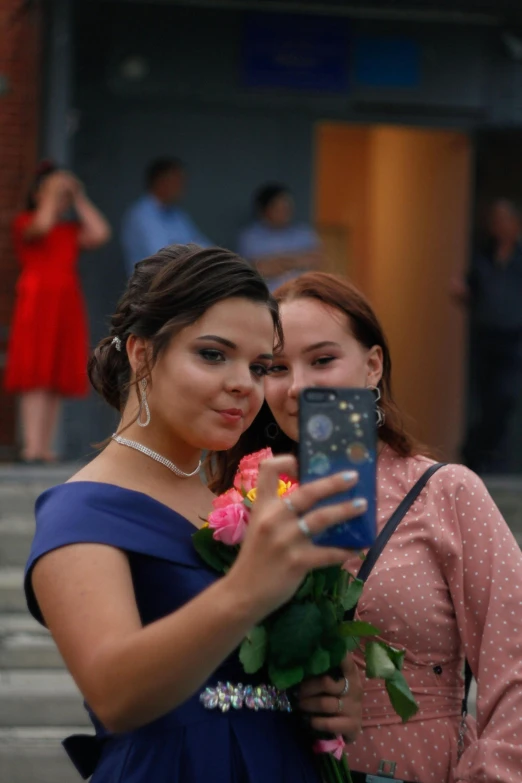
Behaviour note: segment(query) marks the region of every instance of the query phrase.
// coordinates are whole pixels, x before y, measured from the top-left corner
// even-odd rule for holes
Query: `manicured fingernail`
[[[353,471],[346,471],[342,473],[342,477],[344,481],[348,482],[352,482],[358,478],[358,476],[357,472]]]
[[[367,500],[364,498],[357,498],[353,500],[352,504],[355,509],[365,509],[367,506]]]

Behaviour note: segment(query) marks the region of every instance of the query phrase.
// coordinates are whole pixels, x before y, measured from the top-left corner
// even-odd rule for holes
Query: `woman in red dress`
[[[50,164],[44,164],[38,172],[29,198],[28,209],[15,218],[13,227],[15,251],[22,268],[17,285],[16,300],[9,342],[5,382],[6,390],[19,394],[23,443],[21,457],[26,462],[55,460],[51,450],[62,397],[84,397],[88,387],[86,371],[88,348],[88,332],[86,314],[77,268],[79,250],[98,248],[109,240],[111,231],[106,220],[87,197],[80,182],[73,175]],[[78,219],[67,221],[65,215],[73,207]]]

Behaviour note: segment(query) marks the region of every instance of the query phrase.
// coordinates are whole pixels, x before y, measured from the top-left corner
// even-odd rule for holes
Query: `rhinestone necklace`
[[[181,478],[189,478],[195,476],[200,472],[202,464],[201,459],[195,469],[195,470],[189,473],[184,472],[175,465],[172,461],[138,442],[128,439],[116,434],[112,435],[112,439],[119,444],[136,450],[142,453],[168,468],[170,470],[176,475]]]

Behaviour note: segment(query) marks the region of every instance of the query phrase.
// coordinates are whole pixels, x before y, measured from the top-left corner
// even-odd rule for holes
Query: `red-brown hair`
[[[381,325],[368,300],[355,286],[343,278],[323,272],[310,272],[284,284],[275,291],[274,296],[279,305],[299,299],[312,299],[343,313],[347,320],[347,327],[359,343],[369,349],[376,345],[380,346],[383,356],[383,372],[379,387],[382,396],[379,404],[385,414],[385,420],[379,431],[379,438],[388,445],[401,457],[407,457],[424,451],[406,431],[401,414],[393,399],[391,373],[392,365],[389,347]],[[251,427],[245,432],[236,446],[229,451],[210,455],[207,461],[207,474],[210,489],[218,493],[224,492],[231,486],[239,460],[246,454],[254,452],[268,445],[272,447],[273,453],[295,452],[295,444],[281,432],[273,439],[269,434],[275,422],[266,401]]]
[[[377,346],[381,348],[383,356],[383,372],[379,387],[382,396],[379,404],[385,415],[385,422],[379,430],[379,438],[391,447],[401,457],[411,456],[417,449],[412,438],[405,429],[401,413],[393,400],[391,375],[392,365],[389,347],[382,327],[368,300],[355,286],[348,281],[335,275],[321,272],[309,272],[282,285],[275,293],[276,301],[280,304],[299,299],[312,299],[345,314],[348,327],[357,341],[367,349]]]

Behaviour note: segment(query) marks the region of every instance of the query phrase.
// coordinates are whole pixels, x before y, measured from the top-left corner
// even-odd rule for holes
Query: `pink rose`
[[[247,493],[257,485],[259,466],[261,462],[274,456],[270,448],[266,448],[254,453],[243,457],[239,463],[238,470],[234,479],[234,487]]]
[[[238,471],[234,479],[234,487],[238,490],[242,490],[246,493],[257,486],[259,470],[256,468],[254,469],[247,469],[240,472]]]
[[[237,491],[237,489],[232,488],[227,491],[213,500],[212,503],[214,509],[219,509],[224,508],[232,504],[239,504],[243,502],[243,498],[240,492]]]
[[[273,455],[271,448],[266,448],[244,457],[241,460],[238,467],[238,472],[242,472],[245,470],[258,470],[261,462],[274,456]]]
[[[213,538],[229,546],[237,545],[243,540],[248,522],[249,516],[248,512],[243,503],[235,503],[221,508],[215,509],[209,516],[208,520],[209,526],[213,531]]]

